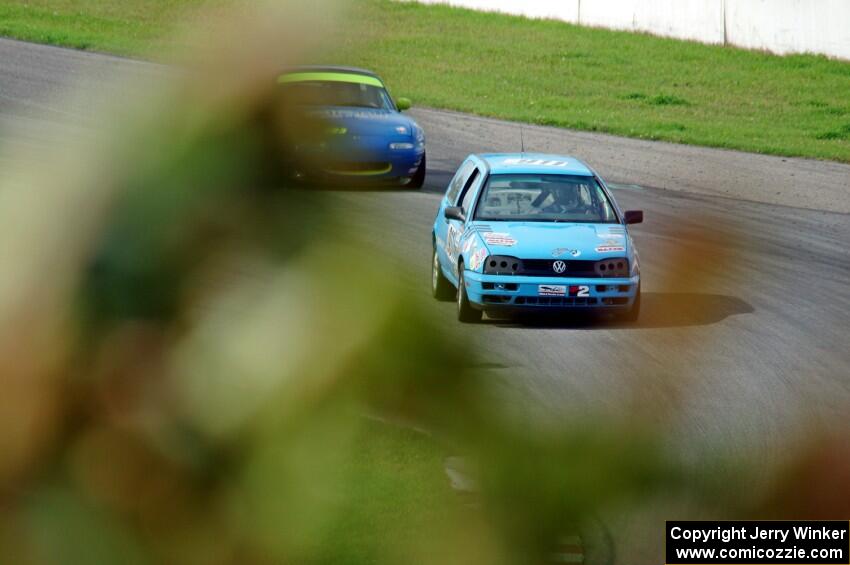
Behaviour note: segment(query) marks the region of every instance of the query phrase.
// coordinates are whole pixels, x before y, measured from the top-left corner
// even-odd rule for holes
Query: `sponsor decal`
[[[621,233],[615,232],[612,232],[608,233],[598,233],[597,236],[602,239],[623,239],[624,237],[625,236]]]
[[[483,234],[485,242],[490,245],[499,246],[512,246],[516,244],[516,240],[508,233],[491,232],[487,232]]]
[[[463,236],[465,240],[463,246],[463,253],[468,253],[472,248],[475,242],[474,238],[468,237],[468,233],[464,233],[464,236]]]
[[[567,268],[566,262],[559,260],[553,262],[553,271],[558,274],[561,274],[565,272]]]
[[[624,252],[625,248],[620,245],[602,245],[597,247],[596,248],[596,252],[601,253]]]
[[[460,239],[463,233],[451,223],[448,228],[446,247],[446,254],[456,260],[456,256],[460,250]]]
[[[387,121],[393,119],[392,114],[384,113],[378,110],[319,110],[317,111],[309,112],[308,115],[315,118],[332,120],[339,119],[350,119],[376,121]]]
[[[565,296],[568,288],[564,285],[538,285],[538,294],[541,296]]]
[[[487,256],[487,249],[481,248],[474,252],[470,258],[470,268],[473,270],[477,270],[478,267],[483,264]]]
[[[552,250],[552,257],[559,257],[567,253],[569,253],[573,257],[578,257],[581,255],[581,251],[576,249],[562,248],[557,248]]]

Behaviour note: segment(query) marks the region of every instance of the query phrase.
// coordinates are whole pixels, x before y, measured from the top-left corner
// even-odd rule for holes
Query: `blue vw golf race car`
[[[443,300],[456,299],[459,321],[478,322],[484,312],[492,314],[526,311],[540,312],[558,310],[610,312],[628,321],[636,321],[640,312],[640,268],[638,255],[628,231],[628,225],[643,222],[643,211],[621,211],[604,182],[590,167],[572,157],[525,153],[471,155],[460,166],[442,199],[433,228],[432,291],[435,298]]]
[[[426,169],[425,135],[421,127],[411,118],[400,112],[410,107],[410,101],[403,98],[393,99],[381,79],[371,71],[347,67],[301,67],[284,72],[277,78],[285,106],[300,114],[301,118],[310,122],[312,126],[301,129],[313,130],[314,136],[301,140],[296,146],[299,175],[309,179],[334,182],[366,182],[370,184],[390,184],[418,188],[424,184]]]

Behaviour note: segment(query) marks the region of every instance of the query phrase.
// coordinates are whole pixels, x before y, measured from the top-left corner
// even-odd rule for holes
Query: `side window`
[[[473,163],[469,161],[465,161],[461,166],[451,182],[446,195],[449,205],[453,205],[457,200],[458,195],[473,167]]]
[[[470,211],[471,198],[474,192],[472,188],[480,174],[478,169],[476,168],[472,173],[464,186],[464,190],[461,196],[460,205],[466,214]]]

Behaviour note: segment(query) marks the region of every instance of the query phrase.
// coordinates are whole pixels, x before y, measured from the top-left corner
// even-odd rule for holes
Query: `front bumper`
[[[298,161],[303,165],[297,168],[301,178],[334,182],[369,182],[405,181],[413,177],[421,163],[425,152],[423,144],[409,149],[391,150],[387,147],[388,142],[382,139],[380,143],[366,139],[362,146],[340,146],[328,148],[304,147],[299,148]]]
[[[325,177],[333,179],[374,180],[408,179],[414,176],[421,162],[424,152],[413,150],[396,150],[381,156],[369,156],[359,160],[355,160],[348,156],[343,160],[336,160],[322,166],[321,172]]]
[[[639,275],[626,278],[584,278],[538,277],[500,275],[487,275],[467,269],[464,274],[467,296],[473,307],[487,311],[518,310],[538,311],[556,309],[572,309],[627,310],[631,308],[637,295],[640,279]],[[556,290],[566,287],[563,295],[541,292],[540,285],[552,287]],[[571,296],[570,287],[588,287],[582,296]]]

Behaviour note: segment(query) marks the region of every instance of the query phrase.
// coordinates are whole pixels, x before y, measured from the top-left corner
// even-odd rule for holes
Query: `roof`
[[[308,65],[304,66],[297,66],[288,68],[283,70],[283,73],[310,72],[348,73],[364,75],[379,78],[377,74],[371,71],[361,68],[344,66],[322,65]]]
[[[493,174],[517,173],[522,174],[560,174],[586,176],[593,176],[593,171],[581,161],[574,157],[568,156],[537,153],[507,153],[505,154],[483,154],[478,157],[486,162]]]
[[[370,71],[353,67],[331,66],[300,66],[285,69],[278,78],[278,83],[287,83],[313,81],[347,82],[367,84],[383,88],[384,84],[376,74]]]

